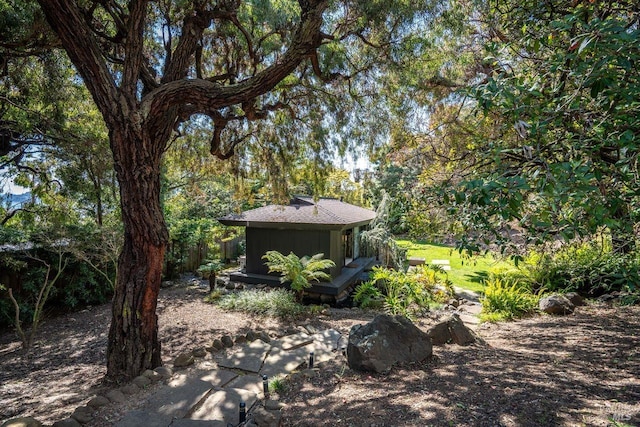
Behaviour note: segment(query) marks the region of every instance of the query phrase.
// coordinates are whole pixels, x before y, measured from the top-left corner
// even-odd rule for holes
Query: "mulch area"
[[[314,376],[295,376],[285,382],[286,389],[278,397],[285,405],[282,425],[309,426],[427,426],[632,426],[640,424],[640,307],[619,307],[596,304],[578,308],[575,314],[561,317],[539,316],[508,323],[480,325],[478,332],[485,342],[465,347],[452,346],[434,347],[434,357],[423,364],[396,368],[386,375],[355,372],[349,368],[341,354],[319,366]],[[44,324],[30,357],[23,358],[14,333],[0,333],[0,422],[13,417],[30,415],[48,423],[67,417],[72,410],[106,388],[102,383],[110,309],[105,305],[49,319]],[[253,329],[286,330],[293,322],[226,312],[202,301],[207,286],[188,286],[162,290],[159,309],[164,360],[168,363],[180,352],[204,345],[224,333],[235,334]],[[312,324],[319,328],[335,328],[346,334],[351,325],[368,321],[375,314],[361,310],[331,309],[331,315],[298,320],[298,324]],[[128,402],[127,407],[135,406],[135,402]]]

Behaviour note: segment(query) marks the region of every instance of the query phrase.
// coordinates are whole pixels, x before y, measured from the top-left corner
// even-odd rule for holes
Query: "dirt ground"
[[[481,325],[477,331],[485,343],[464,347],[452,346],[434,347],[434,358],[422,364],[395,368],[387,375],[375,375],[352,371],[341,354],[317,367],[314,377],[296,375],[284,382],[284,389],[276,396],[284,404],[282,426],[506,426],[640,426],[640,307],[617,307],[599,304],[578,308],[575,314],[563,317],[539,316],[509,323]],[[0,422],[19,416],[31,416],[50,424],[65,417],[96,394],[109,390],[102,382],[110,312],[109,305],[104,305],[49,319],[43,325],[30,358],[22,357],[16,335],[8,331],[0,335]],[[224,334],[244,333],[251,329],[269,331],[272,335],[284,334],[293,322],[226,312],[202,301],[207,289],[203,286],[179,286],[162,290],[158,309],[163,356],[166,365],[181,352],[204,346]],[[337,329],[346,334],[352,325],[367,322],[375,314],[356,309],[331,309],[330,315],[299,319],[295,323]],[[152,390],[138,394],[126,404],[108,406],[91,426],[109,426],[126,411],[141,404]],[[426,327],[426,321],[417,321],[418,326]]]

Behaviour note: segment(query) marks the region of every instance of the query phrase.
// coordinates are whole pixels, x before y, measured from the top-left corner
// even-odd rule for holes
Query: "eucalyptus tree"
[[[319,108],[310,97],[328,90],[354,95],[360,104],[367,107],[367,100],[357,95],[374,95],[377,91],[373,78],[383,76],[383,63],[398,62],[407,54],[414,54],[402,43],[429,23],[432,11],[438,11],[439,2],[397,1],[331,1],[326,0],[240,1],[96,1],[38,0],[51,29],[89,91],[105,122],[119,186],[122,216],[125,231],[124,246],[120,258],[107,355],[107,375],[113,379],[130,378],[147,369],[161,364],[155,309],[168,236],[160,202],[162,157],[174,135],[187,131],[187,124],[199,124],[210,129],[210,153],[221,158],[231,158],[259,127],[258,123],[285,111],[294,116],[301,112],[319,125],[333,121],[327,114],[340,111],[339,106]],[[296,139],[314,146],[313,137],[322,126],[305,127],[309,122],[300,122],[302,129],[315,129]],[[349,111],[341,111],[351,124],[361,118]],[[361,139],[368,138],[366,129],[358,129]],[[319,145],[311,149],[320,152],[324,146]],[[278,125],[277,120],[271,120],[270,126]]]

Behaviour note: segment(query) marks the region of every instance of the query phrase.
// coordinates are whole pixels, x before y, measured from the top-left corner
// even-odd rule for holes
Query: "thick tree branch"
[[[143,46],[144,28],[147,11],[148,1],[142,0],[132,0],[129,6],[129,15],[128,30],[125,42],[125,52],[127,52],[124,63],[122,90],[134,100],[137,89],[137,82],[140,75],[143,64]]]
[[[83,18],[82,13],[73,0],[38,0],[50,26],[57,34],[63,46],[82,77],[96,104],[108,125],[116,120],[117,103],[115,83],[106,65],[100,48],[91,30]]]
[[[204,112],[223,107],[247,102],[271,90],[285,77],[289,74],[320,45],[322,39],[320,29],[323,21],[322,15],[327,6],[327,0],[302,1],[302,15],[300,24],[290,47],[279,60],[254,76],[234,85],[224,86],[202,79],[186,79],[176,80],[172,77],[163,79],[164,84],[143,98],[142,109],[143,118],[156,117],[163,117],[166,112],[175,107],[188,104],[198,111]],[[186,71],[179,73],[175,75],[186,75]]]

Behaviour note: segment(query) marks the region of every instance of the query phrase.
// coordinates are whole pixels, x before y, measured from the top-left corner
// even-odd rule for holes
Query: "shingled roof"
[[[360,207],[332,198],[321,198],[316,201],[311,197],[303,196],[295,196],[288,205],[271,205],[246,211],[239,214],[232,214],[219,219],[222,224],[228,225],[267,228],[291,228],[303,226],[310,228],[343,229],[367,224],[373,220],[375,216],[374,211]]]

